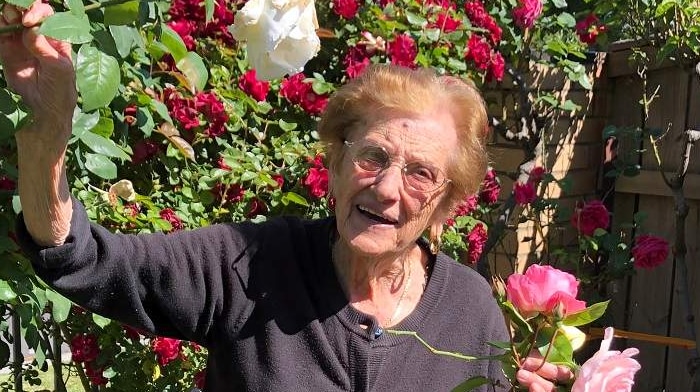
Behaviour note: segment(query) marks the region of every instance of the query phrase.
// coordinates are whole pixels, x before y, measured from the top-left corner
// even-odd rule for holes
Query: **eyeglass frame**
[[[440,168],[419,161],[405,162],[404,160],[403,166],[400,167],[403,182],[407,189],[425,194],[434,192],[440,189],[446,185],[452,182]],[[434,182],[434,188],[423,190],[415,188],[408,180],[406,176],[408,167],[413,164],[419,164],[420,167],[427,168],[432,173],[436,172],[444,177],[441,183]],[[361,166],[357,161],[358,154],[353,155],[351,159],[354,165],[364,172],[369,173],[374,173],[376,177],[382,172],[386,170],[390,167],[398,164],[392,157],[385,147],[370,141],[353,141],[343,140],[343,146],[350,149],[355,145],[364,142],[381,150],[387,157],[386,163],[379,170],[369,170]]]

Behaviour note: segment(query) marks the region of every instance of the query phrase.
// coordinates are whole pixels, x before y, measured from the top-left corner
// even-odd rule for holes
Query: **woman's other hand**
[[[555,365],[544,361],[542,356],[537,351],[533,351],[528,358],[526,358],[516,375],[518,382],[522,385],[528,388],[529,392],[551,392],[556,391],[555,383],[568,383],[574,380],[574,374],[568,367],[560,365]]]
[[[49,5],[37,0],[25,12],[12,5],[5,3],[0,16],[0,26],[22,24],[25,28],[18,32],[0,35],[0,61],[9,87],[22,96],[25,104],[32,109],[32,120],[37,125],[21,131],[38,130],[31,137],[36,143],[38,138],[54,143],[66,143],[70,135],[71,121],[77,98],[75,83],[75,74],[71,57],[71,44],[39,35],[38,26],[42,20],[53,14],[53,10]]]

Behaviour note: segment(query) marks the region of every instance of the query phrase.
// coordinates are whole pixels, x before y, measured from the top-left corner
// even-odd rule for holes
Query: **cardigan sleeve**
[[[248,270],[239,266],[249,263],[255,253],[259,224],[220,224],[194,230],[164,234],[160,233],[135,235],[115,234],[100,226],[89,222],[86,212],[81,203],[74,198],[70,232],[64,244],[56,247],[41,247],[32,240],[20,215],[17,224],[17,237],[24,252],[30,259],[38,276],[72,301],[94,312],[155,334],[190,340],[208,347],[210,333],[222,318],[235,330],[236,321],[245,318],[251,307],[251,300],[247,297],[246,284],[238,270]]]

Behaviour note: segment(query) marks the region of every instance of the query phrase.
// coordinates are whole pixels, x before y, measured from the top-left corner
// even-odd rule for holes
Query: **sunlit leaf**
[[[34,2],[34,0],[5,0],[7,3],[18,6],[24,8],[29,8]]]
[[[483,385],[491,384],[491,379],[481,376],[476,376],[468,379],[460,384],[451,391],[454,392],[468,392],[473,390]]]
[[[119,158],[127,161],[130,157],[115,143],[111,140],[91,132],[85,132],[79,139],[88,146],[93,152],[110,157]]]
[[[202,59],[196,52],[189,52],[176,63],[177,68],[183,73],[189,82],[190,87],[193,94],[204,89],[208,79],[208,73],[207,68]]]
[[[1,280],[0,281],[0,301],[6,302],[15,299],[17,295],[12,289],[9,285],[7,281]]]
[[[90,25],[87,17],[78,17],[70,12],[60,12],[46,18],[42,23],[39,29],[39,33],[56,39],[69,42],[73,44],[80,44],[90,42],[93,38],[90,32]]]
[[[107,25],[126,25],[138,20],[140,0],[134,0],[106,7],[104,11],[104,23]]]
[[[110,103],[117,93],[120,85],[120,71],[118,62],[115,58],[91,46],[84,45],[79,49],[76,61],[76,70],[77,82],[82,99],[82,107],[84,111],[90,111],[105,106]]]
[[[85,153],[84,155],[86,159],[85,163],[85,167],[91,172],[95,174],[104,179],[115,179],[117,176],[117,166],[107,157],[101,154]]]
[[[605,312],[610,301],[600,302],[592,305],[583,310],[569,315],[565,317],[562,321],[563,324],[569,326],[579,326],[588,324],[594,321],[602,316]]]
[[[52,303],[52,315],[55,321],[59,323],[65,321],[68,317],[72,305],[71,301],[61,295],[50,289],[47,289],[46,292],[47,299]]]
[[[165,46],[176,62],[177,62],[186,56],[188,52],[183,40],[178,33],[173,30],[165,24],[161,24],[162,32],[160,39],[161,43]]]

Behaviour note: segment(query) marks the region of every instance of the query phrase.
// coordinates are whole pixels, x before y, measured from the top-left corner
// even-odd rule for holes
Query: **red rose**
[[[357,13],[359,8],[359,4],[357,0],[332,0],[333,10],[335,14],[342,17],[347,20],[351,19],[355,17]]]
[[[482,71],[487,70],[491,61],[491,47],[485,39],[477,34],[472,34],[469,39],[467,45],[467,50],[465,54],[465,58],[474,62],[476,68]]]
[[[199,370],[194,376],[194,381],[196,388],[201,389],[199,390],[204,390],[206,383],[206,370]]]
[[[652,269],[658,267],[666,261],[669,253],[669,245],[667,241],[660,237],[645,234],[638,236],[635,240],[635,244],[631,251],[634,258],[634,266],[638,268]]]
[[[356,46],[348,47],[348,51],[345,56],[343,62],[346,68],[345,70],[346,74],[349,78],[354,78],[360,75],[366,68],[370,64],[370,60],[368,55],[366,51],[363,47]]]
[[[484,180],[482,181],[481,188],[479,195],[480,202],[487,204],[492,204],[497,202],[500,192],[500,185],[498,182],[496,174],[493,169],[489,169],[486,174]]]
[[[505,61],[503,57],[500,52],[495,52],[491,55],[491,59],[486,77],[486,80],[489,82],[495,80],[500,82],[503,78],[505,70]]]
[[[0,191],[14,191],[16,188],[16,182],[12,179],[8,177],[3,175],[4,176],[0,176]]]
[[[468,247],[467,260],[469,264],[475,264],[480,258],[487,240],[488,238],[488,234],[483,224],[479,221],[472,229],[467,236]]]
[[[387,48],[387,52],[392,64],[413,68],[415,66],[414,62],[418,52],[415,42],[411,36],[406,33],[395,36],[393,40],[388,43]]]
[[[260,102],[265,101],[267,94],[269,90],[270,86],[269,82],[265,81],[258,80],[256,76],[256,70],[254,69],[249,70],[239,78],[239,87],[248,95]]]
[[[168,338],[164,337],[157,337],[153,339],[152,344],[152,348],[156,355],[157,360],[160,366],[164,366],[166,365],[179,356],[181,347],[181,341],[177,339]]]
[[[277,183],[278,184],[278,188],[282,189],[282,188],[284,185],[285,181],[284,176],[283,176],[279,174],[275,174],[271,176]]]
[[[514,186],[514,193],[515,199],[517,204],[522,205],[526,205],[534,201],[537,197],[536,190],[534,184],[530,183],[526,183],[516,182]]]
[[[515,8],[512,13],[515,24],[521,28],[525,29],[533,26],[536,20],[541,14],[543,10],[543,6],[541,0],[522,0],[520,6]]]
[[[252,218],[258,215],[264,215],[267,211],[267,207],[265,203],[260,198],[254,197],[250,202],[248,213],[245,215],[249,218]]]
[[[468,197],[461,203],[456,207],[454,215],[455,217],[468,215],[476,209],[478,201],[476,195],[472,195]]]
[[[603,229],[607,229],[609,224],[609,214],[607,209],[601,201],[597,200],[592,200],[576,207],[570,221],[573,227],[575,228],[584,235],[591,236],[594,234],[595,230],[599,228]]]
[[[443,12],[438,13],[436,20],[431,26],[437,28],[446,33],[450,33],[456,31],[461,25],[461,20],[452,18],[447,12],[441,11]]]
[[[103,375],[104,368],[99,366],[93,362],[86,362],[85,365],[85,373],[89,380],[93,385],[106,385],[108,381]]]
[[[495,46],[500,42],[502,35],[502,30],[493,17],[490,16],[486,10],[481,0],[474,0],[465,2],[465,11],[469,19],[474,27],[478,27],[487,29],[491,36],[491,41]]]
[[[160,211],[159,216],[170,223],[173,231],[182,230],[184,226],[181,220],[174,211],[170,208],[166,208]]]
[[[244,195],[244,188],[239,184],[231,184],[227,185],[222,183],[217,183],[211,190],[216,199],[218,203],[225,205],[239,202],[243,199]]]
[[[96,360],[100,352],[97,337],[92,334],[80,334],[72,338],[69,345],[72,356],[72,360],[75,362],[90,362]]]
[[[592,13],[582,20],[576,23],[575,27],[577,35],[582,42],[590,45],[595,43],[598,36],[606,31],[606,26],[599,23],[599,19],[596,15]]]
[[[284,79],[281,84],[280,91],[280,95],[285,98],[291,103],[300,106],[306,112],[312,115],[318,115],[322,113],[326,106],[328,101],[328,94],[318,95],[313,91],[311,83],[304,82],[305,77],[303,73],[299,73],[290,77]]]
[[[217,137],[222,135],[225,131],[224,124],[228,121],[229,117],[223,104],[214,93],[204,92],[199,92],[194,99],[194,105],[197,112],[202,114],[210,126],[203,132],[210,137]]]
[[[133,146],[132,164],[139,164],[145,162],[149,160],[158,153],[162,150],[161,145],[149,139],[141,139]]]
[[[230,171],[232,170],[232,168],[226,164],[224,157],[222,157],[220,156],[217,161],[216,164],[216,166],[220,169]]]
[[[536,185],[540,183],[542,181],[543,177],[547,172],[544,168],[540,166],[537,166],[530,170],[529,175],[528,181]]]
[[[312,166],[307,173],[306,177],[303,179],[303,183],[306,187],[310,194],[317,198],[320,198],[326,195],[328,191],[328,172],[323,163],[321,155],[318,155],[314,158],[309,160]]]
[[[192,35],[196,29],[196,25],[194,21],[188,20],[176,20],[168,23],[168,26],[178,34],[182,39],[187,49],[191,51],[195,49],[196,40]]]

